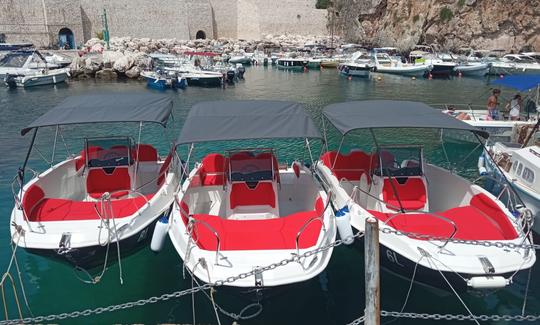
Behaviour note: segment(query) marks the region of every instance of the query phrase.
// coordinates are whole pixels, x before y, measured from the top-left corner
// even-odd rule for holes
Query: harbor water
[[[157,126],[144,126],[142,142],[155,144],[162,155],[166,154],[169,142],[175,139],[191,106],[196,102],[210,100],[253,99],[291,100],[304,103],[318,125],[322,125],[321,112],[326,105],[337,102],[372,99],[412,100],[428,103],[461,103],[484,104],[491,89],[485,79],[456,78],[451,80],[431,80],[374,74],[370,79],[349,79],[339,76],[335,68],[298,73],[277,70],[270,67],[247,68],[246,80],[225,88],[194,88],[167,92],[174,100],[174,120],[164,132]],[[147,247],[121,259],[123,285],[119,279],[119,263],[111,263],[98,284],[88,284],[88,275],[67,265],[18,250],[17,257],[30,309],[35,316],[61,313],[128,302],[190,288],[193,284],[189,276],[183,277],[182,261],[167,239],[164,249],[156,255]],[[260,315],[250,320],[240,320],[239,324],[345,324],[364,314],[364,272],[362,243],[336,248],[326,272],[312,280],[277,291],[262,301],[263,309]],[[10,183],[24,159],[31,136],[21,137],[20,130],[67,96],[108,91],[123,92],[159,92],[145,88],[145,82],[129,81],[104,82],[88,80],[71,82],[62,85],[10,90],[0,87],[0,213],[0,273],[6,269],[11,258],[9,218],[14,203]],[[204,294],[196,293],[193,306],[191,296],[94,316],[60,321],[61,324],[164,323],[193,323],[193,308],[198,324],[218,324],[212,305]],[[451,291],[436,291],[418,284],[410,285],[410,280],[383,271],[381,279],[381,305],[383,310],[425,313],[467,314],[465,307]],[[474,314],[522,314],[529,271],[523,271],[516,276],[512,285],[504,289],[463,294],[461,298]],[[111,130],[136,137],[139,125],[112,125],[64,127],[67,149],[59,142],[56,160],[81,150],[84,136],[108,135]],[[408,140],[425,145],[427,159],[442,163],[446,159],[441,148],[438,134],[432,131],[410,130],[400,133],[394,130],[379,131],[383,142],[404,142]],[[449,142],[444,146],[458,173],[472,180],[477,176],[476,160],[481,151],[471,142]],[[241,295],[218,288],[214,296],[216,302],[226,310],[237,314],[251,302]],[[525,314],[537,314],[540,309],[540,268],[533,267],[525,307]],[[302,146],[276,144],[279,161],[289,163],[295,158],[302,157]],[[37,148],[49,160],[55,130],[39,130]],[[383,318],[383,324],[449,324],[454,322],[427,320],[398,320]],[[223,149],[223,143],[204,144],[194,153],[197,159],[209,152]],[[6,286],[10,318],[18,318],[11,288]],[[33,152],[30,168],[43,169],[46,165],[38,153]],[[372,139],[362,134],[354,134],[354,141],[369,147]],[[338,136],[330,130],[329,136],[330,148],[337,149]],[[24,317],[31,316],[23,303],[19,285],[16,281]],[[510,99],[515,93],[503,88],[502,98]],[[231,324],[233,320],[220,313],[221,324]],[[320,144],[314,144],[316,156],[320,153]],[[186,149],[180,148],[181,157],[185,159]]]

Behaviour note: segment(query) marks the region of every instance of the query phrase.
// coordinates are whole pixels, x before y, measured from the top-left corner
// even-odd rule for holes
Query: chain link
[[[474,240],[467,240],[436,236],[411,232],[406,232],[392,229],[388,228],[382,228],[381,232],[385,234],[393,234],[403,236],[407,236],[416,239],[425,240],[442,241],[446,242],[447,241],[452,243],[473,245],[487,247],[505,248],[514,249],[534,249],[532,250],[540,249],[540,245],[536,244],[520,244],[501,242],[496,241]]]
[[[437,314],[419,313],[405,312],[387,311],[381,310],[381,316],[386,317],[402,318],[440,320],[447,320],[470,321],[476,320],[481,321],[536,321],[540,320],[540,315],[474,315],[452,314]]]
[[[281,266],[284,266],[292,262],[298,262],[303,258],[307,258],[311,256],[327,250],[341,245],[345,242],[351,239],[357,239],[363,236],[363,233],[359,232],[348,238],[340,239],[312,250],[307,251],[299,255],[293,254],[293,256],[282,260],[278,262],[270,264],[264,267],[257,268],[249,272],[241,273],[235,276],[231,276],[223,280],[218,280],[212,283],[208,283],[197,287],[171,293],[168,293],[141,300],[103,307],[99,307],[92,309],[88,309],[81,311],[76,311],[69,313],[63,313],[29,318],[0,321],[0,325],[4,325],[38,323],[48,322],[70,318],[75,318],[83,316],[97,315],[106,312],[110,312],[132,308],[136,306],[142,306],[181,297],[187,295],[215,287],[219,287],[248,277],[253,276],[257,273],[275,269]]]
[[[362,316],[358,318],[349,323],[345,324],[348,325],[356,325],[363,324],[364,322],[366,317],[364,316]]]

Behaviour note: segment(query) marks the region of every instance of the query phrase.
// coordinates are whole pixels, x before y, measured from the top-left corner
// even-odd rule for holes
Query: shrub
[[[103,40],[104,37],[103,32],[103,31],[99,31],[94,34],[96,34],[96,38],[101,39],[99,40]]]
[[[327,9],[330,4],[330,0],[317,0],[315,8],[316,7],[318,9]]]
[[[460,7],[463,7],[465,3],[465,0],[459,0],[458,2],[458,6]]]
[[[414,16],[413,17],[413,22],[416,23],[419,19],[420,18],[418,14]]]
[[[441,21],[446,22],[450,21],[453,17],[454,15],[452,11],[452,10],[445,6],[441,9],[439,17],[440,17]]]

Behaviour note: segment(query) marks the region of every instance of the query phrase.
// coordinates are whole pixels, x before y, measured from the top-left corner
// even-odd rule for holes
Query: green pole
[[[103,17],[102,15],[103,23],[103,38],[106,42],[107,46],[107,49],[110,49],[109,41],[110,39],[108,26],[108,22],[107,17],[106,10],[104,7],[103,12]]]

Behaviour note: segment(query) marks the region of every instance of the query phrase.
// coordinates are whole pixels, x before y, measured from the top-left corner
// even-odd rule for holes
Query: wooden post
[[[369,217],[365,223],[365,236],[364,240],[365,252],[365,320],[365,325],[380,325],[380,261],[379,238],[379,229],[378,222],[375,218]]]

